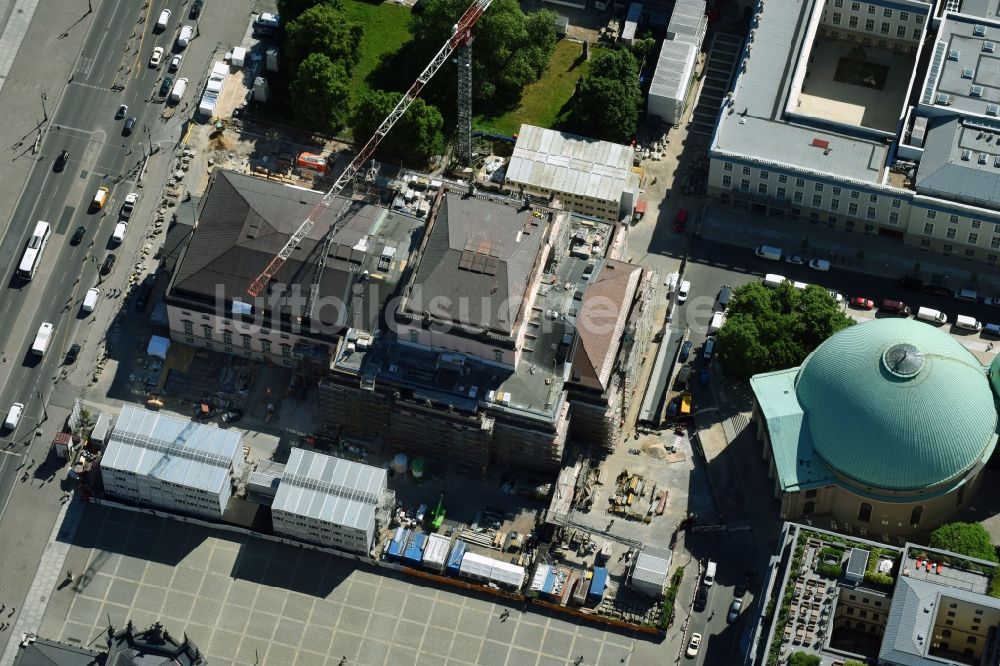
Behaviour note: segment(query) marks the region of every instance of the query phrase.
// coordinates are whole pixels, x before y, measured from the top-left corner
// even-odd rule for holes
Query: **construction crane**
[[[284,246],[263,271],[247,288],[247,293],[255,298],[262,293],[296,248],[309,232],[323,211],[329,208],[338,194],[352,181],[386,135],[407,110],[425,86],[456,49],[467,47],[472,39],[471,29],[491,4],[493,0],[475,0],[453,27],[452,35],[444,44],[431,61],[406,92],[392,111],[382,122],[373,135],[337,179],[330,189],[291,236]],[[330,228],[322,243],[324,250],[328,247],[329,241],[342,225],[349,202],[345,203],[332,221]]]

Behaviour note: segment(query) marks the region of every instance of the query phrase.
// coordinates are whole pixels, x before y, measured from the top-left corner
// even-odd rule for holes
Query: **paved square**
[[[54,593],[43,620],[42,634],[69,643],[88,644],[105,631],[109,620],[118,627],[130,618],[141,629],[158,620],[174,635],[189,634],[215,665],[335,666],[344,656],[352,666],[468,665],[497,666],[528,666],[571,663],[582,656],[586,665],[631,663],[635,641],[630,637],[532,610],[522,613],[515,608],[506,621],[499,621],[504,606],[487,599],[429,586],[408,577],[303,549],[130,512],[88,505],[69,556],[87,564],[74,584]]]

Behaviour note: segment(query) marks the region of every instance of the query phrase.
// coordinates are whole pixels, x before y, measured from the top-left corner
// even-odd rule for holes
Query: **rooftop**
[[[249,301],[245,290],[323,199],[323,193],[220,169],[216,173],[201,203],[197,226],[177,267],[170,294],[214,304],[219,289],[227,300]],[[377,317],[377,307],[364,307],[368,303],[382,303],[394,290],[411,252],[419,244],[425,222],[409,215],[356,201],[350,203],[348,219],[332,240],[319,286],[316,315],[326,324],[370,326]],[[271,285],[288,285],[280,298],[269,294],[263,307],[270,311],[276,301],[281,313],[292,316],[293,296],[309,293],[327,229],[347,200],[339,197],[329,207],[317,209],[316,223],[275,277]],[[371,279],[361,280],[366,271]]]
[[[923,91],[920,101],[922,105],[932,106],[943,111],[981,116],[997,116],[1000,110],[1000,50],[997,43],[1000,38],[1000,22],[950,13],[941,22],[931,59],[931,64],[923,84]]]
[[[584,317],[595,325],[581,336],[583,350],[575,352],[582,372],[595,379],[607,374],[618,348],[613,334],[605,333],[605,326],[617,330],[630,308],[639,269],[616,261],[601,259],[610,241],[611,225],[557,213],[560,217],[557,237],[552,240],[553,254],[558,258],[543,275],[530,316],[527,335],[516,370],[512,371],[473,356],[420,348],[399,343],[390,332],[380,331],[376,340],[365,344],[348,344],[351,337],[371,336],[367,333],[352,330],[337,349],[333,365],[340,370],[408,389],[414,398],[452,406],[460,412],[474,413],[493,390],[494,401],[489,409],[515,410],[548,417],[556,413],[562,403],[563,383],[570,373],[563,363],[554,363],[564,351],[567,355],[573,350],[561,345],[579,329],[578,320],[591,284],[616,304],[621,297],[624,313],[609,307],[606,300],[591,302],[605,306]]]
[[[973,119],[953,117],[941,120],[931,125],[924,144],[924,152],[916,174],[915,188],[917,193],[956,199],[978,206],[993,209],[1000,207],[1000,129],[1000,120]]]
[[[206,425],[125,404],[122,408],[101,460],[101,467],[131,472],[141,476],[149,476],[169,483],[216,493],[229,483],[230,471],[234,461],[242,455],[242,431]]]
[[[663,40],[656,67],[650,87],[649,95],[657,95],[675,99],[683,99],[688,89],[690,74],[699,49],[690,42],[678,40]]]
[[[996,19],[1000,18],[1000,0],[962,0],[960,4],[960,10],[962,14],[979,17],[987,19]],[[943,4],[942,7],[947,6]]]
[[[527,289],[540,270],[548,227],[548,216],[523,208],[519,202],[502,203],[487,199],[448,192],[443,195],[433,220],[415,273],[407,288],[404,309],[417,317],[426,311],[435,319],[468,325],[510,335],[524,314]]]
[[[358,529],[366,529],[373,522],[382,491],[386,488],[387,470],[299,448],[293,448],[285,467],[272,507],[272,511],[281,511]]]
[[[18,650],[12,666],[105,666],[107,657],[104,653],[80,646],[62,643],[42,638],[37,638]]]
[[[605,201],[619,201],[630,177],[635,150],[630,147],[524,124],[520,128],[515,148],[507,168],[506,177],[508,184],[520,184]]]

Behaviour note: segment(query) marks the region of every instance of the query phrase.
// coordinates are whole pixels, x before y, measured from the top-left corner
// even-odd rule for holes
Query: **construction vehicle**
[[[381,123],[373,135],[337,179],[323,198],[313,209],[259,276],[246,288],[249,295],[256,297],[265,291],[272,280],[321,215],[330,207],[336,197],[357,175],[385,136],[408,109],[422,89],[457,49],[461,52],[463,63],[472,67],[468,48],[472,40],[471,29],[494,0],[475,0],[456,23],[450,37],[410,87],[387,117]],[[347,200],[335,215],[325,236],[305,308],[305,318],[311,317],[311,308],[316,302],[319,283],[333,237],[346,221],[346,217],[351,201]],[[463,72],[460,76],[460,88],[470,87],[471,77]]]

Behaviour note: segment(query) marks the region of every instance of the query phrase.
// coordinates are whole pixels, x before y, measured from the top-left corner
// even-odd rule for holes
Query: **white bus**
[[[46,245],[50,235],[50,225],[44,221],[39,221],[28,243],[16,274],[23,279],[29,280],[33,277],[40,262],[41,255]]]

